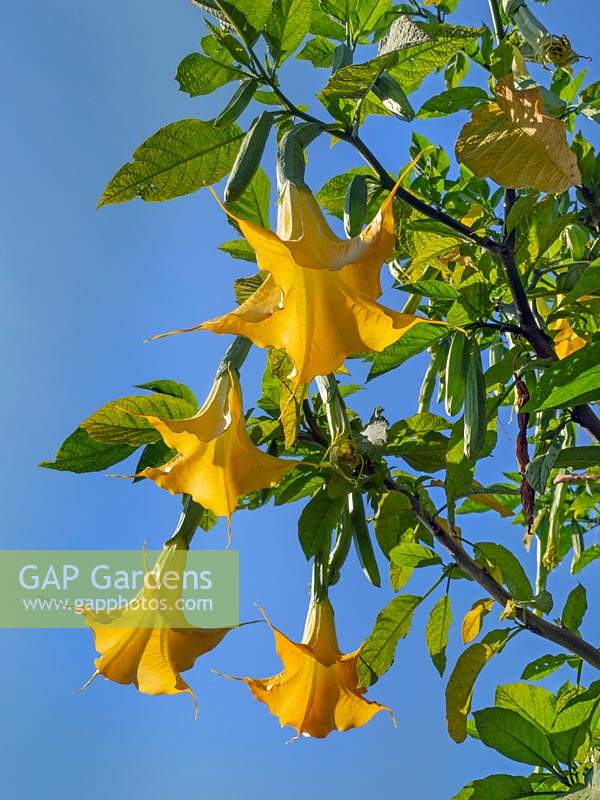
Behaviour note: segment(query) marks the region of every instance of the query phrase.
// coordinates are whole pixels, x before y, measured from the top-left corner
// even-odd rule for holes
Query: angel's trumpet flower
[[[326,598],[319,602],[314,601],[310,604],[302,643],[296,643],[272,626],[277,652],[284,666],[283,671],[275,676],[262,679],[242,678],[256,698],[267,705],[272,714],[278,718],[282,726],[289,725],[300,735],[324,738],[333,730],[343,731],[367,724],[379,711],[390,711],[387,707],[363,698],[366,690],[358,685],[357,665],[359,649],[345,655],[340,651],[337,640],[332,606]]]
[[[171,420],[148,416],[148,421],[157,429],[168,446],[177,450],[177,455],[163,466],[146,468],[139,474],[150,479],[173,494],[188,494],[197,502],[217,515],[230,518],[237,505],[239,498],[255,490],[272,486],[297,465],[298,461],[280,459],[264,453],[251,442],[246,432],[239,382],[231,370],[222,373],[215,381],[206,402],[195,416],[187,419]]]
[[[359,353],[380,351],[397,340],[411,327],[427,320],[414,315],[396,312],[376,302],[381,295],[380,270],[389,257],[395,244],[394,220],[392,204],[394,191],[387,197],[373,221],[356,237],[342,240],[333,233],[308,187],[287,181],[284,185],[279,205],[277,233],[233,215],[247,241],[256,252],[259,268],[267,275],[264,283],[236,310],[187,330],[208,330],[245,336],[260,347],[272,347],[285,350],[294,364],[291,377],[296,385],[308,383],[317,375],[332,373],[341,367],[346,357]]]
[[[176,542],[166,547],[152,571],[145,564],[143,589],[125,608],[114,613],[100,613],[84,608],[83,613],[87,623],[93,631],[96,649],[101,656],[95,660],[96,671],[85,687],[98,675],[120,684],[133,684],[141,692],[151,695],[189,693],[196,703],[195,694],[179,673],[190,669],[198,657],[216,647],[231,628],[204,629],[192,627],[178,607],[177,601],[182,595],[182,577],[188,551]]]

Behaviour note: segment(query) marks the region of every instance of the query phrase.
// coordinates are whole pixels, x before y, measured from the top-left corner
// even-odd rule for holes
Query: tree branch
[[[521,280],[515,260],[515,231],[505,231],[504,241],[500,243],[487,236],[480,236],[470,227],[454,219],[446,213],[423,201],[401,186],[396,194],[398,198],[417,211],[431,219],[437,221],[491,253],[500,261],[503,267],[519,319],[520,334],[528,341],[534,351],[540,358],[557,360],[552,340],[537,324],[530,307],[525,289]],[[352,145],[361,155],[365,161],[376,173],[383,188],[390,190],[394,188],[396,181],[358,134],[333,128],[317,118],[299,109],[291,102],[274,81],[268,78],[265,73],[264,78],[285,107],[295,116],[305,121],[318,124],[335,137]],[[587,404],[573,408],[572,419],[591,434],[600,443],[600,420]],[[516,191],[507,188],[505,195],[505,220],[516,199]]]
[[[424,510],[418,497],[398,484],[392,478],[387,478],[385,482],[386,488],[400,492],[410,500],[413,512],[418,519],[434,537],[452,556],[457,566],[475,581],[497,602],[503,607],[514,600],[510,593],[493,578],[491,574],[470,557],[458,540],[441,526],[437,520]],[[531,632],[558,645],[584,660],[595,668],[600,669],[600,650],[567,629],[552,623],[524,608],[517,607],[515,613],[516,619]]]

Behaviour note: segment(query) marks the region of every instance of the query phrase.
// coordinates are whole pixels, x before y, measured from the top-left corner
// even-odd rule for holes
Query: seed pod
[[[345,199],[344,220],[344,229],[347,236],[352,237],[357,236],[361,231],[366,216],[367,200],[367,183],[364,175],[360,174],[355,176],[350,183],[347,190]]]
[[[249,79],[241,82],[238,88],[227,105],[215,119],[213,123],[214,127],[218,127],[236,121],[247,107],[253,96],[258,86],[258,82],[254,79]]]
[[[350,514],[353,541],[364,573],[371,584],[377,587],[381,586],[381,578],[370,536],[369,529],[365,517],[365,510],[361,493],[353,492],[348,497],[348,507]]]
[[[530,419],[530,414],[521,410],[530,398],[527,386],[519,375],[515,375],[516,404],[518,411],[517,416],[518,432],[516,442],[516,458],[518,467],[522,477],[520,489],[520,493],[524,515],[527,523],[526,537],[525,541],[528,545],[534,521],[535,501],[535,492],[527,480],[526,475],[527,466],[530,460],[528,449],[527,431]]]
[[[239,198],[254,176],[259,166],[273,122],[273,116],[271,112],[265,111],[254,121],[244,138],[228,179],[224,193],[224,203],[232,202]]]
[[[352,526],[347,503],[342,510],[336,531],[336,536],[334,545],[330,555],[328,567],[328,585],[333,585],[339,580],[341,568],[346,560],[352,540]]]
[[[399,118],[406,121],[410,121],[414,119],[415,113],[406,94],[394,78],[386,72],[382,72],[376,80],[372,88],[374,93],[390,113]]]
[[[477,342],[473,338],[469,343],[469,349],[466,379],[466,388],[464,404],[464,452],[466,457],[470,459],[476,457],[481,451],[484,445],[487,431],[486,396],[486,391],[481,360],[481,356]]]
[[[322,125],[315,123],[302,123],[294,126],[284,134],[278,144],[277,159],[277,179],[280,190],[287,180],[300,185],[304,181],[305,165],[304,149],[323,131]]]
[[[418,413],[422,413],[430,410],[431,401],[435,387],[436,379],[441,370],[446,359],[447,352],[445,342],[441,341],[435,348],[431,348],[430,351],[432,358],[430,363],[425,373],[420,389],[418,401]]]
[[[467,371],[469,356],[468,338],[462,332],[455,332],[450,343],[446,365],[445,386],[445,408],[448,415],[453,416],[459,413],[465,399]]]

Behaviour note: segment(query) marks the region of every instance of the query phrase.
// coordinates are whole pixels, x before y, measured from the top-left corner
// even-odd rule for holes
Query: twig
[[[422,506],[419,497],[398,484],[391,478],[386,478],[385,485],[389,490],[398,491],[409,499],[413,512],[419,521],[452,556],[457,566],[474,580],[495,600],[504,608],[509,603],[513,603],[514,599],[508,591],[496,581],[488,571],[481,567],[470,557],[456,538],[442,527]],[[517,607],[515,613],[516,619],[531,632],[556,644],[584,660],[596,668],[600,670],[600,650],[567,629],[554,624],[536,615],[528,609]]]

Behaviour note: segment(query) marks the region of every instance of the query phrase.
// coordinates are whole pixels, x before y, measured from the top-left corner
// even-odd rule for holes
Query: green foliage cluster
[[[275,486],[243,497],[240,508],[301,503],[297,532],[304,555],[319,562],[330,586],[338,580],[348,551],[354,547],[371,585],[391,584],[394,595],[380,611],[360,653],[359,679],[367,687],[389,669],[419,607],[431,604],[423,637],[436,671],[446,674],[448,637],[455,635],[451,596],[474,597],[473,607],[462,622],[464,649],[445,684],[448,728],[456,742],[470,736],[529,770],[527,776],[493,775],[469,783],[454,800],[518,800],[592,796],[595,749],[600,747],[600,681],[582,684],[583,665],[600,666],[600,652],[583,638],[587,600],[585,586],[576,582],[561,610],[552,598],[554,571],[569,560],[571,574],[585,580],[600,552],[590,533],[599,525],[600,423],[590,404],[600,401],[600,156],[580,130],[580,117],[600,122],[600,82],[589,83],[567,41],[549,34],[523,4],[492,2],[491,28],[465,28],[450,23],[460,0],[429,0],[392,5],[391,0],[204,0],[195,3],[207,29],[198,51],[187,55],[176,70],[180,89],[195,98],[234,83],[228,103],[214,119],[187,119],[171,123],[148,138],[108,183],[99,204],[168,200],[228,178],[225,199],[230,213],[268,228],[272,195],[269,177],[260,165],[270,136],[280,143],[279,167],[288,175],[304,171],[304,151],[317,136],[333,137],[355,149],[357,166],[334,176],[315,195],[320,205],[353,235],[372,219],[402,170],[399,162],[388,172],[362,139],[361,127],[369,115],[385,115],[391,130],[419,119],[446,118],[461,111],[498,117],[502,81],[513,80],[518,93],[534,92],[545,130],[562,126],[565,152],[543,150],[543,159],[573,165],[581,180],[564,190],[545,193],[524,173],[520,182],[495,183],[463,159],[459,165],[415,130],[406,160],[422,155],[403,182],[395,204],[397,241],[389,266],[405,310],[446,325],[416,325],[382,352],[355,355],[369,364],[368,387],[376,394],[376,379],[426,352],[430,360],[411,418],[386,420],[378,409],[365,421],[351,407],[352,394],[364,387],[329,378],[329,391],[290,388],[286,353],[270,351],[259,397],[246,421],[250,439],[273,455],[291,456],[304,462]],[[140,450],[137,470],[165,463],[173,454],[142,414],[174,419],[192,416],[199,406],[190,388],[164,379],[140,387],[145,393],[114,400],[93,413],[66,439],[49,468],[79,472],[101,471]],[[494,706],[470,713],[474,685],[481,670],[526,629],[548,640],[554,651],[525,665],[520,683],[497,686]],[[292,56],[322,71],[322,85],[309,109],[296,105],[280,85],[279,68]],[[518,435],[513,469],[488,486],[477,481],[478,468],[497,448],[499,415],[507,411]],[[485,515],[487,531],[497,518],[509,518],[523,535],[525,545],[464,540],[459,522],[467,514]],[[443,75],[445,89],[414,109],[410,96],[435,72]],[[256,256],[233,223],[236,236],[220,247],[233,258],[253,262]],[[260,289],[266,274],[258,271],[234,284],[238,304]],[[433,572],[432,588],[422,596],[403,593],[414,572]],[[571,672],[556,693],[536,683],[560,669]],[[217,519],[207,511],[200,523],[208,530]],[[481,632],[500,613],[500,627]],[[515,132],[501,119],[506,142]],[[543,145],[532,137],[532,160]],[[257,116],[248,126],[241,123],[249,110]]]

